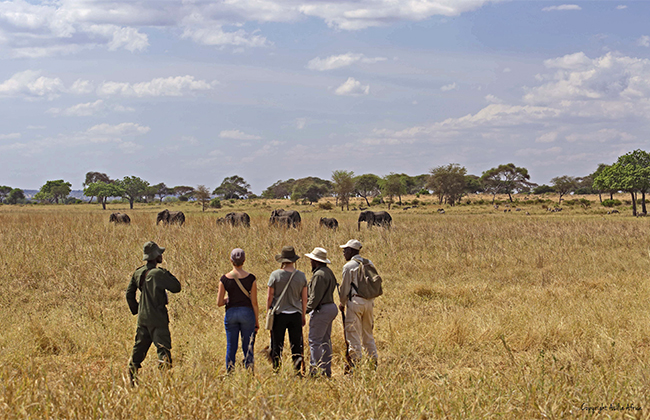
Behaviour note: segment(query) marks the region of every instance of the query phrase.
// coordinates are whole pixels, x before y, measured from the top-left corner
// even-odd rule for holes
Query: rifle
[[[340,308],[339,308],[342,315],[343,331],[344,339],[346,348],[345,353],[345,358],[346,364],[345,362],[344,372],[345,374],[349,374],[352,372],[353,362],[349,352],[349,344],[347,338],[345,327],[345,313],[344,309]]]

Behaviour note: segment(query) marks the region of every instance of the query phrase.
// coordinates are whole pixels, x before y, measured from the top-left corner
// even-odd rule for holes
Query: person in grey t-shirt
[[[295,252],[294,248],[290,246],[284,246],[280,255],[276,255],[275,259],[281,264],[281,268],[272,272],[268,281],[267,310],[271,309],[276,303],[291,278],[288,288],[276,311],[271,336],[271,353],[274,369],[279,369],[284,342],[285,332],[288,330],[294,367],[298,373],[304,372],[303,349],[303,342],[302,327],[306,324],[307,290],[307,280],[305,274],[301,271],[296,269],[295,262],[300,258]]]

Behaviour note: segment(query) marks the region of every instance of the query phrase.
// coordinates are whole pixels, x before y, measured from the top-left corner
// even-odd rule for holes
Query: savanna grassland
[[[393,209],[393,229],[356,229],[357,212],[325,211],[312,207],[257,200],[247,206],[203,212],[189,204],[174,206],[187,214],[186,226],[155,226],[155,214],[165,207],[143,204],[132,210],[116,204],[105,212],[97,205],[0,207],[0,417],[40,419],[243,419],[428,419],[650,418],[650,281],[650,219],[631,217],[628,210],[612,216],[595,203],[589,210],[575,206],[558,213],[547,212],[538,204],[520,204],[522,211],[503,212],[488,206],[445,207],[446,214],[438,214],[434,204],[406,211]],[[258,353],[254,376],[242,370],[225,375],[224,309],[215,306],[219,275],[229,270],[228,251],[239,246],[248,252],[245,268],[257,275],[261,309],[269,272],[279,267],[273,257],[285,245],[293,245],[301,255],[320,245],[329,251],[333,270],[339,276],[344,260],[338,245],[356,237],[365,244],[361,254],[373,260],[384,278],[384,295],[376,300],[375,336],[380,356],[377,372],[364,365],[352,375],[343,375],[344,344],[340,317],[334,321],[333,342],[335,356],[332,380],[294,378],[288,362],[278,375]],[[171,374],[161,375],[155,367],[155,350],[151,349],[142,369],[138,388],[128,386],[126,368],[134,338],[136,319],[130,314],[123,294],[133,271],[142,264],[142,244],[150,239],[167,248],[163,265],[180,279],[184,290],[169,297],[174,364]],[[282,206],[302,211],[303,223],[300,230],[269,228],[269,210]],[[214,219],[233,209],[247,211],[252,217],[251,229],[217,226]],[[115,226],[107,221],[111,209],[128,212],[133,223]],[[337,217],[341,227],[335,232],[317,227],[320,216]],[[268,344],[268,334],[259,332],[257,350]],[[310,272],[305,257],[298,262],[298,269]]]

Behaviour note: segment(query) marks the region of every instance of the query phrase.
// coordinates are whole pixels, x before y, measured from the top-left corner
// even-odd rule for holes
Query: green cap
[[[151,261],[155,260],[158,256],[162,255],[166,248],[160,247],[153,241],[150,241],[144,244],[144,253],[143,260],[147,261]]]

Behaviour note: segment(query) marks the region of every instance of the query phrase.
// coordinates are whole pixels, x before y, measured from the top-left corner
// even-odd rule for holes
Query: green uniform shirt
[[[181,289],[181,284],[177,278],[164,268],[157,268],[155,262],[148,262],[147,265],[138,268],[133,275],[126,291],[126,299],[132,314],[138,315],[138,325],[150,327],[167,327],[169,323],[169,319],[166,304],[168,303],[167,294],[167,290],[173,293],[178,293]],[[139,304],[136,298],[136,289],[141,291]],[[147,273],[141,288],[140,286],[141,278],[146,271]]]
[[[333,295],[337,284],[335,276],[331,269],[325,265],[317,268],[313,271],[313,274],[308,286],[308,295],[307,312],[310,312],[325,304],[334,303]]]

